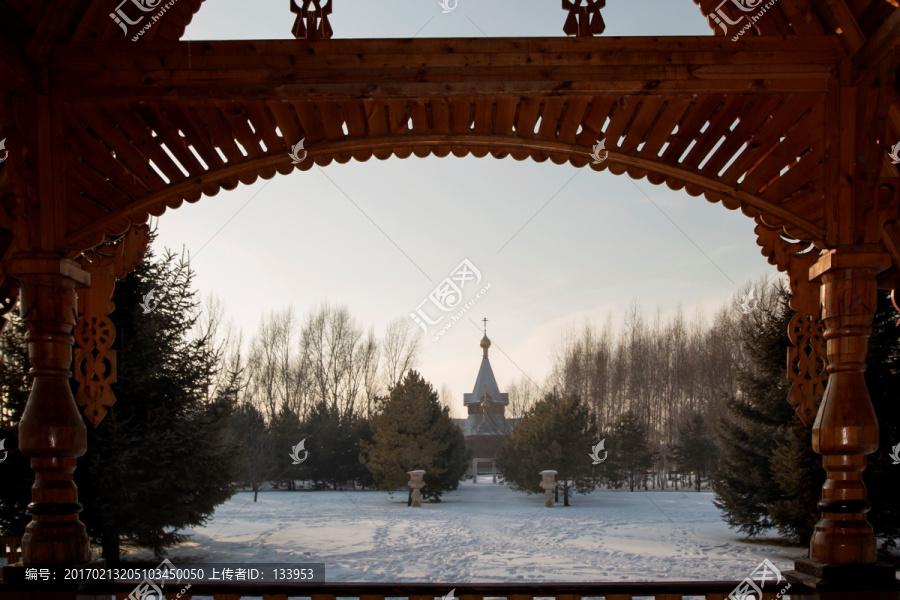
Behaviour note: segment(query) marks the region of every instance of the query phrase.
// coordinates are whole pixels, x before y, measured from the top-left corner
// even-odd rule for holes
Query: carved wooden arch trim
[[[74,353],[73,372],[79,388],[75,398],[78,405],[85,406],[84,413],[88,420],[96,427],[107,413],[107,409],[117,401],[110,386],[117,380],[116,362],[116,351],[111,348],[116,336],[115,326],[109,316],[115,308],[112,298],[116,280],[123,277],[134,269],[146,253],[149,242],[149,228],[146,224],[133,227],[120,239],[100,245],[81,255],[78,260],[81,267],[91,275],[91,286],[80,291],[78,297],[78,318],[74,332],[76,348]]]
[[[788,400],[805,425],[811,426],[817,414],[827,380],[827,363],[820,295],[820,283],[809,281],[809,269],[818,260],[820,252],[809,243],[787,239],[779,228],[770,228],[757,218],[755,231],[763,256],[780,271],[787,273],[792,296],[788,305],[795,311],[788,326],[788,333],[791,344],[787,353],[787,373],[792,385]]]
[[[579,168],[587,166],[596,171],[608,169],[616,175],[626,174],[636,179],[648,177],[653,184],[665,183],[673,190],[685,189],[692,196],[705,195],[709,202],[720,202],[716,196],[733,199],[730,204],[723,202],[729,209],[741,208],[743,213],[755,218],[761,217],[783,223],[792,234],[812,243],[824,239],[825,233],[821,227],[761,197],[694,172],[614,150],[609,151],[604,162],[596,163],[588,149],[574,144],[509,136],[466,134],[433,134],[416,136],[393,136],[325,142],[306,149],[308,157],[296,166],[287,153],[271,154],[258,158],[228,164],[135,201],[125,209],[98,219],[88,226],[69,234],[68,241],[74,248],[95,246],[101,243],[111,230],[124,231],[134,223],[145,223],[150,215],[161,216],[167,208],[179,208],[184,200],[195,203],[204,195],[213,196],[223,189],[235,189],[224,182],[229,178],[250,185],[260,177],[271,179],[276,173],[290,174],[295,168],[305,172],[315,165],[327,167],[333,160],[343,164],[355,159],[364,162],[374,156],[382,161],[394,155],[399,158],[454,155],[460,157],[472,154],[477,157],[491,155],[496,158],[511,156],[517,160],[533,159],[538,162],[549,160],[560,165],[567,163]]]

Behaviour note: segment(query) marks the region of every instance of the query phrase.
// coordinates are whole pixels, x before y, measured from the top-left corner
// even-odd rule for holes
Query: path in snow
[[[239,493],[219,508],[207,526],[189,530],[191,541],[170,551],[169,558],[178,566],[192,562],[246,563],[251,562],[287,563],[314,562],[326,563],[326,580],[390,582],[415,581],[441,582],[743,580],[766,557],[781,569],[789,569],[806,548],[784,548],[742,542],[742,535],[729,529],[712,503],[712,493],[672,491],[629,492],[604,490],[572,497],[572,507],[544,508],[542,496],[521,494],[489,482],[461,483],[459,490],[444,495],[444,501],[415,509],[406,506],[406,494],[378,492],[263,492],[255,504],[250,493]],[[144,552],[127,558],[152,560],[152,554]]]

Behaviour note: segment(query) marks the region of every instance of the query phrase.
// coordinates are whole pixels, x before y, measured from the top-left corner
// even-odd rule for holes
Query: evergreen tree
[[[340,452],[336,458],[341,475],[345,481],[352,481],[364,487],[371,487],[374,482],[372,474],[359,460],[363,443],[371,443],[374,439],[370,420],[360,415],[350,415],[341,421],[341,436],[344,441],[340,446]],[[456,478],[455,482],[445,481],[438,475],[436,479],[438,488],[446,486],[445,489],[456,489],[460,475]],[[462,444],[455,443],[450,447],[450,451],[462,452],[463,470],[464,473],[466,460],[464,439]],[[456,473],[456,470],[448,470],[447,473]]]
[[[278,456],[277,448],[261,411],[250,403],[243,403],[238,408],[232,420],[232,436],[240,450],[237,468],[241,485],[248,485],[254,493],[254,502],[258,501],[258,494],[266,482],[275,479],[291,465],[289,447],[282,458]]]
[[[825,478],[821,457],[811,450],[811,427],[803,425],[786,400],[789,383],[784,372],[784,354],[788,344],[787,327],[791,314],[788,304],[788,294],[782,287],[741,324],[742,347],[750,363],[738,369],[740,397],[728,399],[729,413],[722,424],[721,437],[723,452],[719,466],[714,470],[713,483],[717,506],[724,511],[727,523],[750,535],[757,535],[775,526],[780,534],[797,541],[808,540],[820,515],[816,507]],[[880,450],[870,456],[864,476],[872,509],[867,516],[880,542],[882,553],[896,547],[900,533],[900,481],[891,469],[893,465],[887,453],[895,440],[900,441],[900,408],[895,398],[900,381],[900,331],[895,323],[897,316],[887,293],[879,292],[867,362],[866,382],[880,425]]]
[[[111,316],[117,330],[118,382],[112,387],[118,400],[96,429],[88,425],[88,450],[74,476],[85,508],[81,516],[92,538],[103,543],[103,557],[112,563],[119,561],[119,543],[127,539],[162,554],[165,548],[187,539],[178,529],[204,524],[215,508],[233,495],[238,448],[233,445],[228,426],[238,396],[233,387],[208,399],[209,386],[220,363],[207,331],[198,331],[199,304],[192,286],[194,274],[188,264],[168,251],[157,261],[151,251],[135,270],[117,283],[113,299],[117,308]],[[146,314],[140,304],[151,290],[159,300],[155,308]]]
[[[5,440],[6,459],[0,466],[2,481],[0,488],[0,536],[12,536],[21,537],[31,519],[26,507],[31,502],[31,488],[34,482],[34,474],[30,467],[30,459],[18,450],[18,426],[30,393],[32,378],[28,373],[30,366],[24,335],[28,329],[16,310],[8,315],[9,321],[0,339],[0,440]]]
[[[290,456],[292,448],[305,439],[304,447],[306,451],[310,450],[311,441],[303,431],[301,420],[297,413],[283,406],[268,427],[268,436],[272,444],[272,453],[274,457],[273,484],[276,489],[282,485],[289,491],[293,491],[295,487],[295,480],[302,479],[304,474],[308,470],[306,464],[313,453],[307,456],[307,460],[295,466]],[[303,457],[302,450],[299,458]]]
[[[378,401],[378,410],[372,421],[372,442],[361,441],[360,460],[372,474],[379,489],[391,491],[406,487],[409,477],[408,472],[417,469],[425,470],[423,497],[439,501],[443,492],[456,489],[467,467],[465,444],[462,432],[452,424],[448,408],[442,407],[434,388],[415,371],[409,371],[401,384],[392,388],[389,397]]]
[[[769,516],[781,535],[799,543],[805,543],[812,534],[814,526],[820,517],[817,506],[821,493],[825,475],[822,466],[822,457],[811,451],[811,426],[807,426],[794,414],[790,419],[790,426],[785,439],[772,450],[769,462],[771,480],[777,488],[780,495],[767,506]]]
[[[304,464],[305,470],[317,489],[322,489],[329,484],[335,486],[334,477],[334,461],[340,425],[340,414],[337,408],[325,401],[319,401],[314,405],[304,426],[306,432],[310,435],[307,447],[310,449],[310,457]],[[358,453],[356,459],[358,464]]]
[[[680,428],[678,434],[678,442],[673,448],[674,458],[677,463],[679,471],[685,473],[694,473],[694,486],[698,493],[701,489],[703,478],[708,476],[711,466],[715,463],[717,451],[716,443],[709,434],[702,415],[694,414],[687,423]]]
[[[791,317],[788,292],[782,287],[763,290],[755,310],[738,318],[741,354],[746,362],[736,366],[738,394],[725,400],[727,411],[720,424],[719,433],[721,452],[719,461],[712,475],[712,486],[715,493],[714,503],[722,510],[728,524],[752,537],[778,525],[769,508],[781,502],[779,513],[783,517],[796,512],[785,501],[802,497],[799,489],[788,490],[794,494],[786,493],[773,477],[771,464],[778,453],[777,463],[782,466],[787,462],[798,465],[808,459],[807,485],[821,489],[825,473],[814,465],[819,461],[810,448],[810,432],[805,428],[794,429],[795,419],[799,421],[787,399],[789,385],[783,361],[788,347],[787,327]],[[807,535],[809,525],[793,520],[794,532],[790,533],[791,522],[781,521],[784,532],[789,535]],[[815,510],[815,500],[810,505]]]
[[[315,482],[317,490],[329,484],[334,491],[348,483],[358,483],[369,486],[372,482],[372,476],[359,460],[361,444],[363,440],[371,441],[371,434],[369,424],[365,419],[350,412],[342,415],[336,406],[325,402],[319,402],[314,406],[306,426],[314,443],[315,452],[311,451],[308,466],[309,477]]]
[[[596,487],[597,475],[589,456],[591,447],[599,441],[596,426],[590,410],[579,396],[573,395],[564,398],[555,393],[550,393],[529,409],[512,434],[505,439],[498,460],[498,465],[507,481],[513,483],[516,489],[532,493],[541,493],[539,473],[544,470],[557,470],[557,481],[562,485],[564,506],[569,506],[570,492],[588,493]]]
[[[606,464],[606,479],[612,487],[617,489],[626,483],[632,492],[643,480],[656,459],[656,453],[651,450],[648,444],[647,431],[645,426],[632,411],[627,411],[619,417],[613,430],[612,436],[607,443],[609,458]]]
[[[97,428],[87,423],[88,448],[74,475],[84,509],[80,516],[93,542],[102,544],[104,557],[112,564],[118,562],[123,539],[153,549],[157,554],[187,538],[177,530],[203,524],[217,506],[232,496],[237,451],[227,427],[237,399],[239,376],[232,377],[230,384],[208,399],[209,384],[219,366],[219,357],[213,352],[209,333],[196,331],[197,303],[191,287],[193,275],[188,266],[169,253],[156,262],[151,251],[135,271],[118,282],[113,298],[117,308],[111,317],[116,327],[117,383],[112,385],[117,401]],[[14,316],[0,343],[4,358],[0,374],[3,434],[12,440],[30,389],[22,322]],[[30,485],[35,480],[25,457],[15,451],[4,464],[4,484],[0,490],[0,520],[5,534],[20,535],[29,519],[22,508],[30,502]],[[161,297],[155,308],[146,315],[139,304],[152,289]]]

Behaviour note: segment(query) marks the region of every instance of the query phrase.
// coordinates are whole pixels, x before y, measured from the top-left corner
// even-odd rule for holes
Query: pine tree
[[[304,464],[305,469],[317,490],[329,484],[334,485],[334,459],[340,423],[340,414],[337,408],[324,401],[319,401],[313,406],[309,416],[304,424],[304,431],[309,435],[307,445],[310,450],[310,457]]]
[[[753,537],[778,524],[768,508],[789,497],[773,479],[771,466],[775,452],[779,451],[783,458],[791,453],[792,424],[797,417],[787,400],[789,385],[784,365],[784,358],[788,347],[787,328],[791,315],[787,304],[789,295],[783,286],[775,290],[770,288],[762,293],[756,310],[739,318],[741,354],[746,362],[736,366],[738,394],[725,400],[727,411],[720,424],[719,435],[721,452],[719,461],[712,475],[712,485],[715,495],[714,504],[723,511],[724,518],[729,525]],[[825,478],[820,472],[818,487]],[[807,429],[806,446],[810,442]]]
[[[808,540],[820,515],[816,507],[825,478],[821,457],[811,450],[811,427],[803,425],[786,400],[789,383],[784,372],[784,355],[788,343],[787,326],[791,313],[787,305],[789,295],[781,288],[742,324],[742,346],[751,363],[739,369],[740,398],[729,399],[729,414],[722,423],[721,438],[723,453],[713,477],[716,505],[722,509],[729,524],[753,537],[775,526],[780,534],[796,541]],[[868,458],[868,466],[864,474],[869,500],[873,507],[867,517],[881,543],[881,552],[896,548],[900,533],[900,484],[887,453],[893,443],[900,442],[900,408],[895,398],[900,382],[900,331],[895,323],[897,316],[887,293],[879,292],[867,362],[866,383],[879,420],[880,450]]]
[[[289,456],[293,447],[305,439],[304,447],[306,451],[310,450],[311,439],[304,432],[300,417],[297,413],[283,406],[267,428],[269,438],[272,444],[272,452],[275,458],[274,465],[273,485],[276,489],[282,485],[289,491],[293,491],[295,487],[294,482],[298,479],[302,479],[308,459],[295,466]],[[299,458],[303,457],[302,450]]]
[[[208,386],[219,364],[208,333],[196,331],[198,304],[192,282],[194,275],[189,265],[168,251],[156,262],[151,252],[135,270],[117,283],[113,301],[117,304],[112,319],[117,329],[118,381],[113,388],[118,401],[97,428],[88,427],[88,451],[76,476],[85,510],[82,516],[91,536],[102,541],[104,558],[114,563],[119,560],[119,541],[129,539],[160,554],[164,548],[183,541],[185,536],[176,532],[181,528],[204,524],[216,507],[233,495],[238,448],[230,444],[228,425],[235,408],[236,394],[220,394],[208,401]],[[139,303],[153,289],[160,303],[146,315]]]
[[[112,385],[117,401],[96,429],[88,423],[88,449],[74,473],[84,511],[80,515],[93,542],[102,544],[104,556],[112,565],[119,561],[121,541],[131,541],[162,554],[165,548],[187,539],[178,529],[204,524],[217,506],[233,495],[237,453],[228,425],[237,400],[236,378],[211,398],[207,398],[213,375],[220,366],[208,333],[194,331],[198,315],[190,268],[170,253],[155,262],[151,251],[135,271],[117,283],[113,299],[117,308],[111,317],[117,329],[117,383]],[[14,438],[10,425],[17,423],[31,384],[26,367],[22,323],[13,322],[1,338],[5,361],[0,369],[4,428]],[[30,500],[30,486],[34,479],[25,458],[15,452],[4,465],[4,479],[14,467],[18,472],[0,490],[4,533],[21,534],[27,518],[21,510]],[[139,304],[152,289],[161,297],[155,309],[145,314]]]
[[[646,476],[647,472],[653,465],[656,459],[656,453],[649,448],[646,427],[632,411],[628,411],[620,416],[606,445],[609,456],[606,466],[606,473],[605,477],[611,486],[617,489],[626,483],[632,492]]]
[[[557,481],[562,485],[564,506],[569,506],[570,492],[588,493],[596,487],[597,473],[590,459],[590,448],[599,441],[596,426],[589,408],[579,396],[573,395],[564,398],[555,393],[550,393],[531,407],[519,423],[514,432],[505,439],[498,460],[498,465],[504,476],[516,489],[532,493],[541,493],[539,472],[545,470],[557,470]]]
[[[698,493],[701,489],[703,478],[708,476],[711,466],[716,462],[717,447],[715,442],[709,434],[702,415],[694,414],[679,430],[677,443],[673,448],[674,459],[677,463],[679,471],[685,473],[694,473],[694,486]]]
[[[360,460],[372,474],[379,489],[391,491],[406,487],[409,477],[408,472],[417,469],[425,470],[423,497],[439,501],[443,492],[456,489],[467,467],[464,438],[461,431],[453,425],[448,408],[441,406],[437,392],[415,371],[409,371],[401,384],[392,388],[389,397],[378,401],[378,410],[372,421],[372,442],[361,441]]]
[[[9,322],[0,339],[0,440],[5,440],[6,459],[0,467],[3,479],[0,488],[0,536],[22,536],[30,519],[26,506],[31,502],[31,489],[35,474],[31,471],[29,458],[18,451],[18,426],[30,393],[32,379],[28,374],[30,365],[24,336],[27,330],[23,319],[15,311],[8,314]]]
[[[769,516],[781,535],[799,543],[806,542],[812,534],[814,527],[820,516],[816,506],[820,499],[824,473],[821,465],[822,457],[811,451],[811,427],[805,426],[795,414],[790,420],[790,430],[786,440],[775,447],[770,456],[769,467],[772,481],[777,487],[780,496],[767,506]]]
[[[316,484],[317,489],[328,483],[334,490],[347,483],[372,484],[372,475],[359,461],[361,440],[371,441],[371,434],[368,421],[350,412],[342,415],[337,407],[326,402],[319,402],[313,408],[305,426],[313,443],[310,458],[307,462],[309,476]]]
[[[249,485],[254,494],[254,502],[258,501],[258,493],[268,481],[275,479],[291,465],[289,449],[280,456],[262,412],[249,402],[239,406],[232,420],[231,435],[240,451],[237,467],[238,479],[242,485]]]

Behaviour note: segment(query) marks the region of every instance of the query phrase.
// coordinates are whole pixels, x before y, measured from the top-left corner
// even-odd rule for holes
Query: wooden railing
[[[560,583],[468,584],[457,583],[431,584],[328,583],[299,585],[198,583],[190,586],[166,584],[164,592],[169,600],[190,600],[195,597],[210,597],[216,600],[240,600],[244,598],[261,598],[265,600],[287,600],[297,598],[316,600],[356,599],[361,600],[384,600],[388,598],[415,600],[439,600],[453,589],[457,600],[482,600],[489,598],[512,600],[532,600],[536,598],[553,598],[557,600],[579,600],[583,598],[610,600],[726,600],[739,582],[727,582]],[[134,589],[134,584],[123,583],[87,584],[78,588],[80,598],[104,597],[125,600]],[[784,596],[777,596],[786,584],[783,580],[778,586],[766,585],[763,600],[791,599],[792,594],[810,593],[809,589],[795,582]],[[0,600],[4,598],[4,591],[13,592],[34,591],[38,589],[24,584],[0,584]]]

